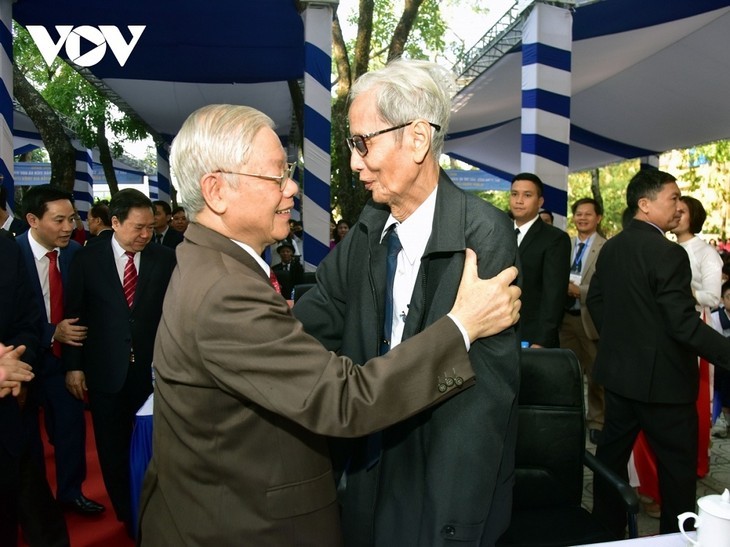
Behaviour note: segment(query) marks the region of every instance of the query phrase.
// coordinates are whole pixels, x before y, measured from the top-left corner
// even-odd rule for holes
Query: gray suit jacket
[[[383,431],[383,453],[378,465],[368,470],[366,440],[358,440],[345,450],[344,460],[349,458],[347,485],[343,498],[343,524],[347,545],[456,546],[492,545],[508,525],[510,520],[516,427],[516,402],[519,385],[518,342],[514,327],[497,335],[476,341],[468,354],[477,375],[477,386],[458,397]],[[379,240],[390,210],[371,202],[366,205],[358,222],[317,269],[317,286],[306,293],[294,308],[307,330],[330,348],[362,361],[377,354],[382,333],[385,280],[385,246]],[[515,263],[517,251],[513,229],[506,215],[487,203],[458,189],[442,172],[437,195],[431,236],[425,249],[404,328],[404,339],[409,339],[443,317],[452,307],[463,269],[465,247],[473,248],[478,256],[480,277],[489,278]],[[441,374],[452,371],[452,357],[442,362]],[[405,399],[411,395],[405,389],[398,396]]]
[[[263,270],[249,254],[226,237],[192,222],[177,250],[177,263],[165,300],[154,353],[156,375],[153,456],[144,483],[141,505],[141,545],[260,546],[306,545],[335,546],[342,544],[333,474],[325,435],[358,436],[386,427],[462,390],[454,386],[442,394],[437,388],[437,376],[443,372],[442,363],[449,359],[449,371],[464,378],[465,387],[475,382],[460,330],[448,317],[436,323],[421,337],[362,367],[328,351],[304,332],[283,297],[275,292]]]

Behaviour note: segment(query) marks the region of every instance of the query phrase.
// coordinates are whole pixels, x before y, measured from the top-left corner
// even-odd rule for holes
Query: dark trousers
[[[0,468],[2,471],[0,474],[0,546],[5,547],[17,547],[18,512],[19,478],[19,463],[18,458],[9,452],[5,447],[0,444]]]
[[[696,403],[674,404],[644,403],[628,399],[605,389],[605,424],[596,454],[599,459],[628,481],[627,465],[638,431],[643,430],[650,446],[656,455],[659,486],[662,502],[660,533],[665,534],[678,532],[677,516],[681,513],[695,510],[698,425]],[[619,497],[607,483],[594,474],[594,514],[603,521],[604,525],[615,534],[617,539],[623,538],[626,525],[626,513]]]
[[[64,502],[74,500],[82,494],[81,487],[86,477],[84,403],[73,396],[65,386],[65,372],[60,371],[51,373],[40,378],[41,401],[44,409],[46,431],[54,448],[57,477],[57,499]],[[45,359],[56,359],[50,356]]]
[[[130,473],[130,447],[133,427],[136,413],[152,391],[152,386],[149,367],[142,367],[137,364],[131,364],[124,386],[120,392],[112,394],[89,390],[89,399],[100,466],[106,488],[118,519],[123,522],[131,522]]]
[[[43,469],[39,468],[28,452],[22,459],[19,466],[20,490],[18,499],[19,505],[19,521],[26,540],[31,547],[39,546],[50,547],[66,547],[70,545],[68,532],[64,516],[60,506],[53,497]]]

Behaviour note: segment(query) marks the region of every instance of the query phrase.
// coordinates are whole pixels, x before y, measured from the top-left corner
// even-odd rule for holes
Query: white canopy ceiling
[[[628,0],[605,0],[575,9],[573,27],[570,171],[578,171],[614,162],[730,137],[730,3],[726,0],[645,0],[639,3]],[[449,134],[445,147],[446,153],[507,179],[520,171],[521,52],[519,47],[499,60],[455,97]]]

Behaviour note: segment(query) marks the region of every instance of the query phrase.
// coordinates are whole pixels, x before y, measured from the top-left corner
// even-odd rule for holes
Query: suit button
[[[447,525],[442,528],[442,535],[449,537],[454,537],[456,534],[455,526]]]

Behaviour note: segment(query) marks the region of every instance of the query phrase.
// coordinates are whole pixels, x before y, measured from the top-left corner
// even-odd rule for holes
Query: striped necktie
[[[125,297],[130,308],[132,307],[136,290],[138,275],[134,260],[135,253],[127,251],[125,255],[129,258],[125,266],[123,280],[123,286]]]

